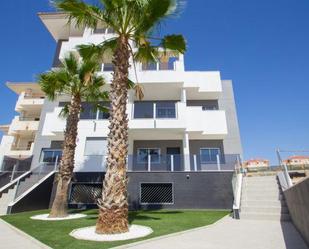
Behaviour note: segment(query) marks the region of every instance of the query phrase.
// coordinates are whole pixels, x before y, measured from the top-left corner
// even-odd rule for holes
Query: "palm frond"
[[[98,45],[92,44],[85,45],[81,45],[77,46],[77,49],[84,61],[91,60],[97,60],[101,63],[104,59],[104,57],[111,57],[116,48],[117,44],[117,38],[114,38],[106,40]]]
[[[78,70],[78,60],[76,56],[75,56],[73,52],[70,52],[68,56],[65,57],[62,61],[62,63],[68,72],[72,75],[76,74]]]
[[[137,51],[134,54],[134,60],[140,62],[144,63],[148,63],[157,62],[158,56],[159,55],[158,48],[154,46],[151,46],[149,42],[147,42],[142,45],[139,46]]]
[[[55,0],[51,2],[53,3],[53,4],[57,9],[66,13],[68,18],[68,23],[70,23],[74,22],[75,25],[79,27],[86,27],[84,26],[95,28],[97,25],[99,20],[103,21],[102,15],[102,11],[99,7],[85,3],[84,1],[78,0]]]
[[[160,44],[163,48],[165,50],[170,50],[177,51],[182,54],[184,54],[186,51],[186,42],[183,36],[181,35],[167,35],[161,40],[161,44]]]
[[[70,104],[68,103],[69,104],[65,104],[59,114],[59,117],[66,118],[68,116],[69,112],[69,108]]]
[[[144,97],[144,91],[143,86],[139,83],[137,84],[135,84],[134,88],[135,92],[135,96],[136,96],[138,100],[142,100]]]

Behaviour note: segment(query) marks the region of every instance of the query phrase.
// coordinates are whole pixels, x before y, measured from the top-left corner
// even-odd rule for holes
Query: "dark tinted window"
[[[153,102],[149,101],[145,102],[135,102],[134,105],[134,118],[153,118]]]
[[[164,101],[160,102],[157,102],[156,105],[156,117],[159,118],[176,118],[175,102],[169,101]]]
[[[99,113],[99,119],[108,119],[110,116],[109,112],[104,112],[100,110]],[[107,108],[108,110],[110,107],[110,102],[103,102],[99,104]]]
[[[80,119],[96,119],[97,113],[97,112],[93,104],[84,102],[82,104],[82,111],[80,115]]]

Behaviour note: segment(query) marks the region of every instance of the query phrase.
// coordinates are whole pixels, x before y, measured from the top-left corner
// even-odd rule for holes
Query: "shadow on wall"
[[[296,228],[292,228],[295,230],[290,231],[291,230],[287,225],[282,222],[282,229],[284,236],[287,248],[290,249],[296,249],[297,241],[293,241],[293,237],[292,234],[297,232],[296,230],[297,229],[302,236],[306,242],[309,247],[309,177],[308,177],[302,181],[290,188],[284,191],[284,195],[289,211],[292,220]],[[301,248],[307,248],[305,247],[298,247]]]
[[[281,223],[281,227],[284,239],[285,245],[285,249],[308,249],[308,248],[304,240],[300,234],[296,229],[292,222],[286,222],[282,221]]]

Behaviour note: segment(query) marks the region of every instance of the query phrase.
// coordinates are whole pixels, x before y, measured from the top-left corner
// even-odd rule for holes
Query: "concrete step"
[[[273,220],[286,221],[290,221],[291,219],[289,214],[283,214],[269,213],[265,213],[247,212],[241,212],[240,214],[240,218],[243,219],[261,220]]]
[[[241,212],[248,213],[246,212],[261,213],[269,213],[284,214],[288,214],[289,212],[287,207],[283,207],[265,206],[242,206],[241,208]]]
[[[266,185],[278,185],[278,183],[276,179],[263,180],[255,179],[251,179],[249,180],[244,180],[243,182],[246,186],[246,184],[261,185],[259,186]]]
[[[286,207],[286,203],[284,201],[276,200],[269,200],[265,201],[257,200],[244,200],[246,201],[242,201],[241,204],[243,206],[264,206],[281,207]]]
[[[249,183],[245,183],[244,182],[243,187],[247,189],[251,189],[268,190],[268,189],[275,190],[280,190],[280,188],[278,184],[270,183],[272,184],[263,184]]]
[[[261,176],[259,177],[245,177],[244,180],[246,182],[269,182],[267,183],[277,182],[277,178],[273,176]]]
[[[247,193],[243,193],[242,196],[242,200],[283,200],[284,198],[285,197],[281,194],[277,193],[257,193],[253,194]]]
[[[245,189],[244,190],[242,193],[244,195],[263,195],[261,194],[270,195],[278,195],[282,193],[278,190],[264,190],[266,191],[255,189],[257,190]]]

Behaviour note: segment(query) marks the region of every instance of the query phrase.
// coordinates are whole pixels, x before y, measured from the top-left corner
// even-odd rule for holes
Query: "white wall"
[[[4,157],[4,155],[6,155],[9,150],[10,152],[10,150],[12,146],[13,140],[14,142],[14,137],[12,136],[7,135],[3,135],[0,146],[0,170],[2,169],[2,165]]]

